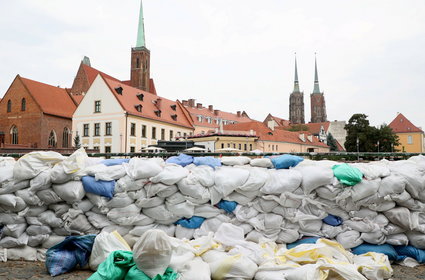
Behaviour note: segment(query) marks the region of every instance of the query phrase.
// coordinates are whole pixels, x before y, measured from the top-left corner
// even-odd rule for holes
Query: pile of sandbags
[[[209,157],[188,159],[168,163],[159,158],[139,158],[107,160],[89,158],[81,148],[68,158],[54,152],[35,152],[25,155],[16,162],[0,158],[0,223],[3,227],[0,248],[23,250],[49,248],[70,235],[82,235],[118,231],[131,247],[148,230],[153,228],[162,230],[172,237],[191,239],[206,236],[211,232],[216,232],[222,223],[231,223],[242,229],[245,241],[258,242],[267,240],[278,243],[291,243],[305,236],[317,236],[337,240],[346,248],[353,248],[365,242],[373,244],[412,245],[418,248],[425,249],[425,157],[419,156],[406,160],[394,162],[383,160],[377,162],[342,165],[332,161],[293,161],[288,165],[275,158],[224,157],[219,159]],[[224,201],[237,204],[236,208],[222,207]],[[271,166],[286,167],[290,169],[276,169]]]

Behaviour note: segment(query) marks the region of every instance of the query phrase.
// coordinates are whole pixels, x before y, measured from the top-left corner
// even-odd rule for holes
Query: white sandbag
[[[354,202],[358,201],[374,194],[377,192],[380,186],[380,179],[376,179],[374,180],[363,180],[355,185],[351,187],[351,196]]]
[[[81,214],[74,218],[70,218],[65,219],[64,224],[63,226],[65,230],[78,235],[95,234],[99,231],[95,229],[94,229],[87,219],[85,215]]]
[[[172,186],[168,186],[168,188],[164,190],[160,191],[156,194],[157,196],[162,198],[166,198],[172,195],[177,192],[178,192],[178,190],[177,186],[173,185]]]
[[[302,166],[297,166],[293,169],[296,170],[302,174],[302,187],[305,194],[309,195],[312,191],[321,186],[327,185],[332,183],[334,175],[332,169],[327,167],[319,166],[304,166],[300,165]]]
[[[6,198],[3,196],[10,196],[8,195],[0,195],[0,197],[2,197],[3,202],[8,201],[8,205],[4,204],[3,205],[0,201],[0,209],[3,209],[3,211],[8,212],[16,212],[14,213],[20,212],[27,208],[27,205],[22,198],[13,195],[9,195],[12,197]],[[13,206],[11,205],[10,204],[9,206],[10,202],[12,202]]]
[[[146,192],[142,187],[142,189],[135,191],[131,191],[127,192],[128,195],[131,199],[136,200],[141,199],[139,198],[144,198],[148,197],[146,196]]]
[[[171,212],[167,210],[166,206],[164,205],[160,205],[155,207],[149,208],[143,208],[142,211],[145,215],[155,220],[166,220],[175,219],[176,222],[179,218]]]
[[[135,236],[130,234],[128,234],[123,237],[124,239],[130,247],[131,248],[132,248],[139,238],[139,236]]]
[[[68,203],[71,203],[79,201],[84,197],[85,193],[83,185],[81,181],[69,181],[69,182],[62,184],[53,184],[52,186],[54,191],[60,198]]]
[[[262,213],[267,213],[272,212],[272,210],[280,204],[276,201],[280,201],[278,197],[269,195],[269,196],[258,197],[248,204],[248,206],[251,206],[258,211]]]
[[[234,255],[228,255],[227,253],[214,250],[210,250],[202,256],[204,260],[209,259],[213,259],[213,261],[208,262],[211,272],[211,279],[252,279],[257,271],[257,265],[250,259],[240,254]]]
[[[386,238],[386,243],[395,246],[407,246],[409,242],[409,240],[406,234],[400,233],[399,234],[387,235]]]
[[[376,231],[380,229],[380,226],[369,219],[367,218],[352,218],[349,220],[344,220],[343,225],[347,227],[351,230],[354,230],[360,232],[366,233]]]
[[[146,198],[140,198],[134,203],[137,207],[142,208],[149,208],[158,206],[163,204],[164,202],[164,198],[159,197],[155,196],[156,197]]]
[[[125,235],[129,234],[130,230],[134,227],[130,226],[126,226],[112,225],[114,226],[109,226],[105,227],[100,231],[102,232],[106,232],[111,233],[109,232],[117,231],[121,236],[125,236]]]
[[[13,172],[14,166],[12,165],[7,165],[9,166],[4,166],[0,167],[1,168],[0,177],[0,185],[5,183],[5,182],[9,181],[13,179]]]
[[[114,225],[116,224],[112,222],[105,216],[107,215],[98,214],[90,211],[85,213],[89,222],[96,228],[99,229],[101,229],[105,227]]]
[[[391,173],[390,170],[385,164],[381,163],[376,163],[370,162],[372,163],[352,163],[351,165],[354,167],[358,168],[362,173],[364,177],[368,180],[372,180],[385,177],[390,176]]]
[[[204,262],[201,257],[197,257],[187,262],[185,262],[184,266],[180,269],[177,271],[181,274],[181,279],[190,280],[209,280],[211,276],[211,272],[208,263]]]
[[[10,214],[2,213],[0,213],[0,224],[6,225],[7,224],[21,224],[26,222],[25,218],[14,213]]]
[[[37,176],[29,178],[30,179],[30,190],[31,192],[35,192],[43,190],[50,188],[51,184],[52,184],[51,179],[51,174],[50,176],[51,170],[52,169],[46,169],[39,173]]]
[[[363,242],[364,241],[360,238],[360,234],[359,232],[350,230],[351,231],[346,231],[341,233],[337,235],[336,240],[339,243],[346,249],[350,249],[358,246],[362,244]]]
[[[108,256],[112,252],[117,250],[130,251],[131,249],[121,235],[116,231],[109,233],[104,232],[97,235],[94,241],[89,261],[89,265],[91,270],[96,271],[100,263],[102,263]]]
[[[26,232],[29,236],[33,236],[46,234],[50,234],[51,232],[51,228],[47,226],[43,226],[31,225],[28,228],[27,226]]]
[[[331,184],[326,185],[322,186],[316,188],[315,191],[319,197],[330,200],[335,200],[335,199],[344,189],[340,186],[342,185],[337,185],[335,186]]]
[[[149,181],[146,179],[133,180],[130,176],[126,175],[118,180],[116,183],[115,188],[115,193],[123,192],[136,191],[137,191],[143,188],[143,186]]]
[[[53,211],[46,211],[38,215],[38,220],[42,223],[51,227],[58,227],[62,226],[63,222],[63,220],[57,217]]]
[[[117,180],[125,176],[126,175],[126,171],[123,165],[115,165],[111,166],[108,166],[100,172],[98,172],[93,176],[95,176],[95,180],[99,180],[108,181]]]
[[[16,161],[13,157],[0,157],[0,167],[4,167],[11,166],[15,165]]]
[[[50,209],[54,211],[56,216],[61,217],[61,216],[69,211],[70,207],[68,204],[61,203],[59,204],[53,204],[48,206],[49,208]]]
[[[182,165],[172,164],[166,164],[166,165],[160,173],[149,179],[153,183],[162,183],[166,185],[173,185],[175,184],[182,179],[186,177],[189,173],[189,171],[181,166]]]
[[[176,226],[177,225],[171,224],[167,225],[163,224],[158,224],[156,228],[158,230],[164,231],[169,237],[173,237],[175,236]]]
[[[109,219],[114,222],[119,220],[119,218],[125,217],[129,217],[138,216],[136,215],[140,214],[141,210],[140,208],[133,204],[131,204],[127,206],[122,208],[115,208],[110,210],[107,214],[108,219]]]
[[[178,186],[178,190],[183,194],[190,197],[204,201],[208,201],[210,198],[210,190],[206,187],[205,187],[199,182],[190,180],[186,177],[179,181],[177,185]]]
[[[383,231],[386,235],[390,235],[402,233],[406,232],[407,230],[397,225],[390,223],[388,225],[384,227]]]
[[[52,171],[52,182],[57,184],[66,183],[67,179],[71,179],[79,174],[87,165],[89,159],[84,148],[81,147],[61,162],[59,164],[55,165]]]
[[[193,216],[197,216],[207,218],[211,218],[216,216],[222,213],[225,210],[222,210],[209,204],[204,204],[202,205],[201,205],[194,207],[194,212]]]
[[[417,228],[418,226],[418,220],[410,213],[409,209],[408,209],[404,207],[397,207],[384,212],[384,213],[390,222],[403,228],[407,230],[413,230]]]
[[[255,196],[251,197],[246,196],[243,194],[235,191],[222,199],[229,201],[233,201],[240,205],[247,205],[247,204],[255,199]],[[256,192],[259,193],[259,191]]]
[[[43,243],[41,246],[43,248],[48,249],[62,242],[65,238],[65,236],[60,236],[53,234],[51,234]]]
[[[284,192],[292,192],[300,186],[302,180],[302,176],[300,172],[293,169],[279,169],[281,170],[270,169],[268,171],[269,177],[264,186],[260,189],[262,193],[269,194],[280,194]]]
[[[153,229],[146,232],[136,243],[133,248],[133,258],[138,268],[142,271],[148,276],[152,278],[159,274],[163,275],[170,263],[172,253],[172,249],[170,241],[168,236],[162,231]]]
[[[362,273],[367,279],[373,280],[377,280],[388,279],[392,276],[393,272],[392,268],[387,256],[383,254],[372,252],[368,252],[367,254],[355,255],[353,259],[354,264],[358,267],[358,271]]]
[[[18,182],[14,180],[10,180],[10,181],[5,182],[2,184],[0,184],[0,194],[10,194],[15,192],[29,187],[29,180],[26,180]]]
[[[198,166],[193,166],[189,167],[189,166],[185,167],[189,170],[189,173],[186,178],[188,184],[195,185],[198,183],[205,187],[209,188],[210,187],[215,184],[214,183],[215,177],[215,173],[213,168],[207,165],[202,165]]]
[[[349,213],[350,217],[355,218],[367,218],[370,220],[371,220],[375,219],[378,215],[379,214],[375,211],[371,210],[367,208],[361,208],[360,210],[356,211],[350,211]]]
[[[17,238],[14,238],[9,236],[3,237],[0,241],[0,248],[10,248],[21,247],[27,245],[28,241],[28,235],[25,233]]]
[[[349,230],[348,229],[342,226],[333,226],[323,223],[321,230],[321,236],[325,237],[329,239],[333,239],[339,234],[347,230]]]
[[[166,206],[167,210],[174,214],[174,215],[178,217],[191,218],[194,214],[194,208],[195,210],[194,204],[188,201],[178,204],[172,204],[166,203]]]
[[[243,244],[244,242],[244,233],[243,229],[230,223],[222,223],[218,228],[214,235],[214,240],[221,244],[225,246],[232,247],[239,244]]]
[[[172,187],[172,186],[167,185],[160,183],[149,183],[145,185],[144,188],[146,191],[146,195],[148,198],[152,197],[156,195],[160,192]]]
[[[123,165],[126,171],[127,175],[131,177],[133,180],[144,179],[150,178],[155,176],[161,172],[163,168],[164,164],[163,159],[157,159],[153,158],[151,159],[139,158],[133,157],[135,158],[131,158],[128,164],[124,163]]]
[[[404,192],[406,187],[407,181],[404,177],[395,173],[394,173],[389,176],[386,177],[381,180],[378,192],[381,197],[385,197],[387,195],[400,194]]]
[[[12,194],[2,194],[4,195],[0,195],[0,206],[14,207],[16,206],[18,197]]]
[[[15,238],[19,238],[25,231],[27,227],[27,224],[25,223],[21,223],[23,224],[10,224],[4,225],[3,230],[3,234],[6,236],[10,236]]]
[[[247,192],[257,191],[261,189],[269,178],[269,174],[266,169],[262,168],[258,168],[252,167],[254,168],[246,168],[249,172],[249,176],[246,182],[241,186],[236,190],[238,191],[242,191],[240,192],[244,194]]]
[[[43,225],[42,221],[41,223],[37,217],[33,217],[27,216],[29,217],[25,217],[27,224],[30,225],[42,226]]]
[[[417,248],[421,249],[425,249],[425,234],[422,233],[417,231],[408,231],[404,234],[406,234],[409,240],[410,244],[411,245]]]
[[[105,197],[101,196],[91,193],[86,193],[86,195],[90,202],[96,207],[100,208],[104,207],[107,208],[106,205],[107,204],[109,200]]]
[[[233,213],[234,213],[238,221],[245,222],[252,218],[257,216],[259,212],[258,211],[251,207],[244,206],[238,205],[234,211]]]
[[[423,173],[414,162],[410,161],[395,161],[389,163],[389,167],[391,171],[402,176],[407,180],[406,189],[410,194],[413,198],[420,199],[424,192],[425,188],[425,177]]]
[[[166,202],[170,204],[178,204],[186,201],[185,195],[184,197],[180,192],[177,192],[172,195],[166,198]]]
[[[40,248],[35,249],[37,250],[37,261],[40,262],[46,262],[46,254],[48,249]]]
[[[54,190],[50,189],[46,189],[46,190],[39,191],[35,194],[40,198],[40,200],[44,202],[44,204],[48,205],[52,204],[56,204],[62,201],[63,201],[56,193]]]
[[[273,164],[269,158],[255,158],[250,161],[250,165],[254,167],[271,168],[273,168]]]
[[[7,249],[7,258],[8,260],[19,261],[37,261],[37,250],[34,248],[27,246],[23,246],[25,247],[17,248],[11,248]]]
[[[29,235],[28,241],[27,245],[35,248],[41,246],[41,244],[47,240],[50,234],[40,234],[38,235]]]
[[[30,192],[29,189],[23,189],[25,190],[20,190],[16,191],[16,196],[20,197],[24,200],[27,205],[34,206],[41,206],[45,203],[38,198],[39,197],[33,194],[35,193]]]
[[[14,172],[13,170],[15,180],[19,181],[24,180],[31,179],[37,176],[41,172],[50,168],[57,163],[61,162],[65,158],[61,154],[51,151],[42,151],[38,152],[32,152],[25,155],[20,158],[19,159],[14,166]]]
[[[75,201],[72,205],[73,208],[76,209],[80,210],[84,213],[85,213],[91,210],[94,206],[94,205],[90,200],[86,199],[76,202]]]
[[[249,157],[245,156],[225,156],[220,158],[221,162],[224,165],[231,166],[240,165],[244,165],[249,164],[251,160]]]
[[[112,199],[107,202],[105,206],[108,208],[122,208],[127,206],[131,204],[134,200],[130,198],[128,194],[126,193],[118,193],[114,195]]]
[[[382,231],[381,230],[377,230],[375,231],[366,233],[362,233],[361,235],[361,239],[365,242],[372,244],[375,244],[380,245],[385,243],[386,241],[386,237]]]
[[[143,235],[148,230],[156,228],[157,226],[157,225],[153,223],[148,225],[142,226],[136,226],[131,230],[130,230],[129,234],[139,237]]]
[[[212,186],[210,190],[211,196],[211,203],[212,205],[216,204],[223,198],[227,196],[246,182],[249,176],[249,171],[245,169],[240,168],[226,167],[217,167],[215,173],[215,185]]]

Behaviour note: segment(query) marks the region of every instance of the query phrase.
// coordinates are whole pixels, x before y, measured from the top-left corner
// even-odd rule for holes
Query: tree
[[[363,152],[384,152],[391,152],[393,148],[398,145],[398,137],[393,132],[391,128],[385,124],[382,125],[378,128],[369,125],[369,121],[367,119],[367,115],[363,114],[354,114],[349,121],[345,126],[345,130],[347,131],[347,135],[345,145],[346,150],[349,152],[357,152],[357,140],[358,142],[358,151]]]
[[[81,147],[80,139],[80,137],[77,131],[75,138],[74,136],[74,146],[77,150],[78,149]]]
[[[330,151],[338,151],[337,141],[336,140],[331,133],[328,133],[326,143],[327,141],[327,145],[330,147]]]
[[[296,124],[292,125],[286,130],[295,132],[298,131],[308,131],[309,129],[310,128],[306,125],[302,124]]]

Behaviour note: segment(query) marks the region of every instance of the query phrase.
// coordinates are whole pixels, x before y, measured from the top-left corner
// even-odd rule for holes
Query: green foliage
[[[346,141],[345,146],[347,152],[357,152],[357,140],[358,142],[358,150],[361,152],[381,152],[391,152],[393,147],[398,146],[398,138],[393,132],[391,128],[385,124],[382,125],[378,128],[369,125],[369,121],[367,119],[367,115],[363,114],[354,114],[349,121],[345,126],[347,133]]]
[[[294,131],[292,132],[299,131],[308,131],[309,129],[310,128],[306,125],[302,124],[295,124],[293,125],[292,125],[286,130],[290,131]]]
[[[81,147],[80,137],[78,133],[78,131],[76,135],[74,138],[74,146],[77,150],[78,149]]]
[[[328,133],[326,143],[327,141],[327,145],[330,147],[330,151],[338,151],[337,141],[336,140],[331,133]]]

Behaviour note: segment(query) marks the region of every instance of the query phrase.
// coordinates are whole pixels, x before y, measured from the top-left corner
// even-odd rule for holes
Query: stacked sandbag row
[[[70,235],[93,234],[117,230],[132,246],[143,233],[152,228],[161,229],[171,236],[190,239],[205,236],[210,232],[216,232],[222,223],[231,223],[241,228],[247,241],[259,242],[263,238],[280,243],[291,243],[304,236],[321,236],[337,240],[346,248],[352,248],[362,243],[404,245],[409,242],[418,248],[425,248],[425,218],[423,214],[425,199],[425,159],[421,156],[398,162],[381,161],[370,163],[359,163],[341,166],[348,171],[347,178],[338,179],[335,175],[337,162],[305,160],[283,165],[280,158],[264,158],[252,159],[246,157],[196,158],[184,156],[164,161],[159,158],[133,158],[125,160],[105,160],[88,158],[82,148],[68,158],[53,152],[36,152],[25,155],[16,162],[6,159],[0,160],[0,223],[3,227],[0,248],[49,248]],[[223,202],[237,204],[237,208],[219,207]],[[349,172],[355,170],[353,178],[361,178],[352,185]],[[272,167],[282,168],[293,167],[289,169],[276,169]]]

